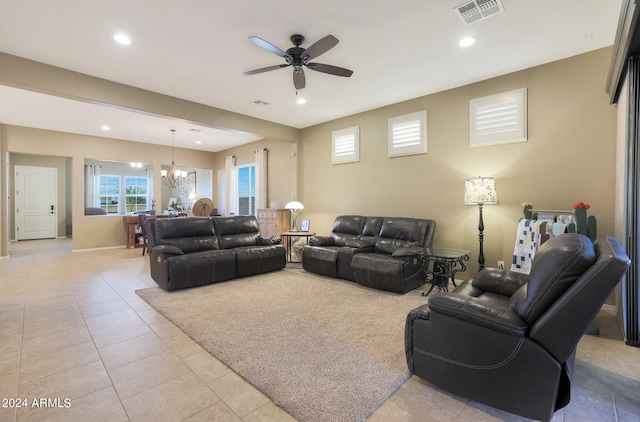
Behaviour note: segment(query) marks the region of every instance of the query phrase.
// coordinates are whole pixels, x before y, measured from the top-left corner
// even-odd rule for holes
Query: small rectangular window
[[[523,142],[527,141],[527,90],[521,89],[470,100],[470,147],[494,145],[508,143]]]
[[[238,215],[255,215],[255,165],[238,166],[237,169],[238,197]]]
[[[132,212],[143,211],[150,209],[148,206],[148,178],[144,177],[139,177],[127,176],[125,179],[125,212],[130,213]]]
[[[332,132],[332,164],[338,164],[355,162],[359,162],[359,126],[355,126],[353,127],[347,128],[335,131]]]
[[[119,206],[120,190],[120,176],[100,175],[99,187],[100,207],[105,210],[109,214],[119,214],[120,212]]]
[[[389,135],[388,156],[393,157],[409,155],[422,154],[427,152],[426,110],[423,111],[395,117],[389,119]]]

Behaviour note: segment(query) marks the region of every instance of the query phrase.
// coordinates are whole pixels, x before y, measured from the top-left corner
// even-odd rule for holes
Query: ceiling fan
[[[275,65],[244,72],[245,75],[253,75],[290,66],[293,66],[293,80],[295,89],[299,90],[305,88],[306,82],[303,67],[316,71],[333,75],[345,77],[349,77],[354,73],[351,70],[321,63],[309,62],[313,59],[323,54],[338,44],[339,40],[332,35],[328,35],[316,42],[306,49],[299,46],[306,40],[303,35],[295,34],[289,37],[294,46],[288,49],[286,52],[256,36],[249,37],[250,41],[263,48],[285,59],[286,64]]]

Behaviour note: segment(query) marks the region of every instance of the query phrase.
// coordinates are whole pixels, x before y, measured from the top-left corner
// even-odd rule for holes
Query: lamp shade
[[[464,202],[466,205],[477,204],[497,204],[497,193],[495,187],[495,178],[489,177],[468,178],[465,182],[465,191]]]
[[[293,202],[290,202],[285,205],[285,209],[294,210],[303,210],[304,208],[303,204],[300,204],[302,203],[295,201],[291,201]]]

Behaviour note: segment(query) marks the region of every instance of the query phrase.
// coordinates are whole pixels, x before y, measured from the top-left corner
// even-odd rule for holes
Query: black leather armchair
[[[607,237],[599,238],[594,245],[588,237],[577,234],[563,234],[548,241],[538,250],[529,275],[494,269],[483,269],[473,281],[463,283],[452,292],[434,294],[427,304],[413,310],[407,316],[405,334],[406,358],[411,372],[452,393],[525,417],[541,420],[550,420],[554,412],[569,403],[576,347],[581,337],[631,263],[615,238]]]

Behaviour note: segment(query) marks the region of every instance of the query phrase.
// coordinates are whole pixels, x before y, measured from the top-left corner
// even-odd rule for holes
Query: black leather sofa
[[[432,243],[436,224],[434,220],[396,217],[370,217],[355,215],[344,215],[336,217],[329,236],[314,236],[309,239],[309,244],[303,248],[303,268],[307,271],[328,276],[354,281],[362,285],[382,290],[398,293],[405,293],[423,285],[424,279],[420,254],[425,247],[430,247]]]
[[[629,266],[630,260],[616,239],[609,237],[598,238],[594,244],[587,236],[573,233],[556,236],[543,244],[536,254],[530,274],[493,269],[481,270],[473,280],[463,282],[453,292],[430,295],[428,303],[410,311],[406,319],[405,344],[408,367],[412,373],[451,393],[535,420],[549,421],[556,410],[569,404],[577,343]]]
[[[278,237],[260,236],[257,219],[252,216],[233,216],[229,217],[197,217],[146,219],[147,233],[149,244],[151,277],[163,289],[169,291],[208,284],[282,269],[286,264],[285,250]]]

